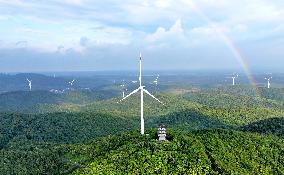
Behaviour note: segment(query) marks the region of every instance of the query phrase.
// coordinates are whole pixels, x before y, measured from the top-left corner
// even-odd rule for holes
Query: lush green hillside
[[[8,146],[10,141],[15,141],[23,139],[40,142],[63,143],[76,143],[86,141],[90,139],[96,138],[100,136],[104,136],[109,134],[113,134],[117,132],[125,131],[134,129],[135,126],[139,125],[138,121],[130,120],[120,117],[97,113],[62,113],[42,114],[38,115],[26,114],[2,113],[0,116],[0,124],[1,122],[0,131],[1,132],[0,139],[0,148],[4,148]]]
[[[144,108],[146,121],[155,118],[160,118],[162,122],[166,122],[165,119],[173,113],[183,113],[180,117],[187,118],[193,113],[203,117],[209,118],[213,120],[217,120],[228,125],[239,126],[265,119],[279,117],[284,117],[284,103],[280,101],[267,99],[258,97],[259,98],[242,95],[239,96],[219,93],[197,92],[192,94],[180,95],[159,94],[155,95],[166,104],[164,107],[146,95],[145,99]],[[116,116],[122,116],[128,118],[139,118],[139,112],[140,108],[139,99],[139,95],[133,96],[121,103],[116,103],[120,100],[116,98],[100,101],[85,105],[64,104],[58,105],[46,105],[37,107],[35,111],[44,112],[52,112],[56,111],[65,112],[73,112],[84,111],[104,113]]]
[[[169,142],[157,143],[154,132],[147,136],[141,136],[137,133],[131,133],[100,140],[89,145],[83,146],[85,151],[82,151],[82,147],[78,146],[74,152],[67,154],[73,162],[79,162],[85,160],[91,161],[71,174],[284,174],[284,141],[276,137],[260,136],[262,135],[225,130],[204,130],[184,134],[172,131],[170,131]],[[82,157],[78,159],[78,154]],[[100,145],[104,142],[104,146]]]
[[[81,144],[97,138],[103,136],[110,134],[115,134],[124,131],[135,130],[133,129],[139,127],[138,121],[130,120],[120,117],[97,113],[63,113],[41,114],[36,115],[30,114],[1,113],[0,116],[0,169],[0,174],[59,174],[69,169],[64,166],[69,166],[68,161],[64,156],[63,152],[68,151],[68,144]]]
[[[168,141],[162,143],[156,142],[156,130],[146,130],[147,135],[142,136],[137,132],[131,132],[99,138],[78,144],[59,144],[43,142],[36,142],[25,139],[10,142],[8,147],[0,150],[1,155],[0,160],[1,165],[0,170],[0,174],[141,174],[145,173],[154,174],[184,174],[188,173],[193,174],[283,174],[284,166],[284,140],[276,136],[268,136],[246,132],[219,129],[194,131],[185,133],[170,129],[168,129]]]
[[[148,130],[149,136],[141,137],[138,132],[132,132],[140,128],[139,114],[140,110],[139,97],[134,95],[123,102],[117,103],[120,98],[112,98],[117,94],[110,94],[108,90],[102,91],[72,91],[62,94],[56,94],[45,91],[21,92],[15,92],[0,95],[0,110],[9,111],[23,111],[27,114],[15,113],[0,113],[0,165],[0,174],[39,174],[86,173],[90,171],[100,171],[104,174],[109,174],[116,169],[124,175],[127,167],[131,174],[142,173],[143,169],[152,172],[169,174],[173,172],[180,172],[189,171],[201,174],[230,174],[234,172],[238,174],[283,174],[283,132],[284,104],[277,90],[265,91],[266,95],[256,97],[252,88],[242,91],[245,87],[237,86],[215,89],[209,89],[198,91],[192,91],[176,95],[172,94],[156,93],[157,97],[167,105],[163,106],[145,95],[145,128],[156,128],[160,123],[164,123],[168,128],[173,128],[170,132],[170,141],[159,145],[155,140],[155,130]],[[125,131],[125,134],[113,135]]]
[[[56,94],[46,91],[35,91],[31,92],[27,91],[17,91],[15,92],[10,92],[2,94],[0,94],[0,111],[22,111],[37,104],[43,103],[44,104],[56,104],[60,102],[60,98]]]

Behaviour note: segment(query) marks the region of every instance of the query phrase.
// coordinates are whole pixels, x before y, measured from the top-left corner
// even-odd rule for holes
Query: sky
[[[284,60],[284,0],[278,0],[136,0],[126,0],[120,1],[112,0],[0,0],[0,72],[31,72],[54,71],[90,71],[113,70],[134,70],[138,68],[138,61],[139,53],[142,52],[144,69],[153,70],[221,70],[250,69],[283,70]]]

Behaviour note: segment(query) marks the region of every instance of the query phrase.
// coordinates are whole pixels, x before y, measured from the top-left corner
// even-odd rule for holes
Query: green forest
[[[284,88],[274,88],[270,90],[260,88],[256,94],[255,89],[242,86],[233,87],[207,88],[192,92],[178,93],[164,92],[155,94],[166,106],[161,105],[145,95],[145,120],[146,134],[142,136],[139,134],[140,122],[139,109],[139,96],[134,96],[121,103],[116,103],[121,99],[107,92],[71,92],[64,94],[52,94],[45,91],[23,92],[17,92],[1,95],[0,112],[0,174],[148,174],[284,174]],[[158,143],[156,131],[160,123],[166,124],[167,132],[167,141]],[[26,104],[18,101],[30,98]]]

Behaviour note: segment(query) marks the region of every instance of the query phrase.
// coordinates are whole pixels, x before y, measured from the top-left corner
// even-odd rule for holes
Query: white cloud
[[[54,0],[46,1],[4,0],[0,0],[0,16],[1,28],[0,30],[2,43],[1,47],[15,47],[16,41],[28,41],[27,47],[35,48],[49,52],[63,52],[70,50],[81,52],[95,52],[90,48],[98,48],[94,51],[99,52],[105,49],[111,55],[116,55],[113,53],[120,53],[119,49],[124,48],[126,52],[128,48],[146,49],[149,48],[153,50],[157,48],[157,57],[167,49],[171,51],[175,49],[182,53],[186,53],[187,49],[192,46],[197,47],[205,47],[201,50],[211,49],[217,43],[223,41],[218,34],[218,30],[227,33],[234,41],[239,42],[244,48],[247,43],[253,44],[257,40],[264,39],[261,41],[271,40],[271,47],[275,47],[276,40],[283,35],[284,11],[284,1],[280,0],[241,0],[237,1],[233,0],[141,0],[127,0],[123,1],[111,0],[102,1],[94,0]],[[102,51],[100,56],[104,57]],[[4,19],[9,16],[9,20]],[[111,50],[106,48],[111,46]],[[193,49],[192,52],[198,52]]]
[[[154,34],[149,34],[146,38],[146,40],[152,42],[164,40],[168,39],[171,40],[175,38],[176,39],[180,39],[184,37],[184,30],[182,26],[181,21],[180,19],[176,20],[174,24],[169,28],[171,29],[167,30],[166,29],[162,27],[158,27]]]
[[[166,8],[170,6],[171,4],[169,0],[155,0],[154,2],[156,7],[161,8]]]

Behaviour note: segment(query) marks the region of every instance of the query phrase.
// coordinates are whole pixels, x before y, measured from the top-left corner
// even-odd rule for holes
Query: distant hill
[[[114,134],[117,132],[133,130],[135,126],[138,126],[138,120],[127,120],[127,119],[109,115],[97,113],[64,113],[42,114],[37,115],[29,114],[5,113],[0,113],[0,121],[1,125],[0,129],[1,133],[0,138],[0,149],[5,147],[9,147],[9,143],[14,141],[18,141],[24,139],[35,142],[67,143],[79,143],[102,136],[110,134]]]
[[[50,104],[58,104],[59,101],[60,103],[60,97],[57,95],[53,93],[46,91],[31,91],[33,92],[25,91],[18,91],[14,92],[11,92],[0,94],[0,111],[21,111],[37,104],[43,103]]]
[[[30,73],[21,73],[19,74],[14,74],[16,75],[8,74],[0,74],[0,92],[21,91],[27,91],[29,90],[27,80],[26,81],[27,78],[31,80],[32,80],[32,86],[33,90],[41,90],[60,89],[67,88],[68,86],[68,79],[60,77],[53,77],[40,74]]]
[[[265,134],[271,134],[279,136],[284,138],[284,118],[269,118],[271,119],[262,120],[255,122],[249,124],[241,127],[241,130],[245,131],[254,132]]]
[[[266,99],[271,99],[280,101],[284,102],[284,88],[273,88],[269,89],[265,88],[260,88],[260,91],[263,97],[268,98]]]
[[[27,78],[32,80],[32,90],[49,90],[53,89],[58,90],[63,90],[69,88],[73,88],[77,90],[81,90],[86,88],[88,89],[103,90],[107,86],[114,85],[114,80],[118,79],[116,84],[117,88],[120,83],[121,83],[120,79],[123,79],[119,76],[104,75],[82,76],[84,77],[73,75],[67,75],[51,76],[35,73],[29,73],[9,74],[0,74],[0,93],[3,93],[13,91],[28,91],[29,89],[28,85]],[[73,81],[71,80],[76,79],[72,87],[70,85],[68,82]]]
[[[82,105],[92,103],[96,101],[111,98],[118,95],[116,91],[96,90],[97,91],[91,90],[70,90],[63,93],[55,93],[48,91],[41,90],[39,91],[21,91],[9,92],[0,94],[0,111],[7,112],[24,112],[39,111],[41,105],[54,105],[73,104]]]

